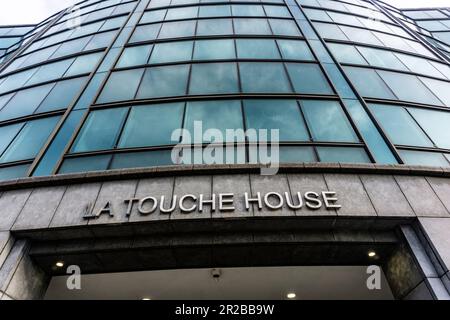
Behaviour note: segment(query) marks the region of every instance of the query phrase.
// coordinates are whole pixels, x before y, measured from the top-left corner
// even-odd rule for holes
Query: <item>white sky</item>
[[[80,0],[1,0],[0,21],[0,25],[17,24],[37,23],[49,16],[79,1]],[[386,0],[384,1],[400,8],[413,7],[450,7],[450,0]]]

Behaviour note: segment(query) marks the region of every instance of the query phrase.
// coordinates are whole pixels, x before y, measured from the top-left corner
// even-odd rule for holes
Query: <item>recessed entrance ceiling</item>
[[[189,269],[86,275],[81,278],[81,290],[69,291],[66,286],[67,277],[61,276],[53,278],[46,295],[46,299],[114,299],[139,300],[145,298],[149,298],[153,300],[183,299],[223,299],[227,300],[254,299],[286,299],[287,293],[296,293],[296,299],[304,300],[317,299],[394,299],[383,273],[381,277],[381,290],[368,290],[366,284],[368,276],[366,272],[367,267],[361,266],[334,267],[325,266],[321,267],[273,267],[229,268],[220,269],[220,278],[214,279],[212,269]]]

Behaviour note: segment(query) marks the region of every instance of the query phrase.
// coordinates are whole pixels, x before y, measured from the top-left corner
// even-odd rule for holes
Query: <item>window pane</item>
[[[18,123],[20,124],[9,125],[1,127],[0,128],[0,156],[2,155],[5,150],[9,145],[11,142],[22,128],[25,125],[22,123]]]
[[[378,67],[395,69],[405,71],[409,71],[392,52],[385,50],[380,50],[371,48],[363,47],[358,47],[358,49],[369,63],[371,66]]]
[[[186,116],[184,128],[188,130],[191,134],[191,139],[193,139],[194,125],[194,121],[201,121],[202,123],[203,132],[209,129],[218,129],[222,134],[223,141],[226,137],[226,129],[243,129],[241,106],[240,101],[225,101],[187,102]],[[188,141],[187,137],[183,137],[183,143],[191,143],[194,141]],[[204,139],[204,142],[215,142],[208,139]]]
[[[414,121],[404,108],[395,106],[375,105],[370,105],[370,108],[379,122],[392,140],[394,144],[403,145],[427,147],[432,147],[432,144],[420,128]]]
[[[197,16],[198,11],[198,7],[189,7],[177,8],[169,9],[165,18],[165,20],[172,20],[185,19],[196,18]]]
[[[236,34],[263,35],[271,35],[272,33],[270,28],[266,19],[234,19],[234,23],[235,31]]]
[[[239,92],[236,64],[234,63],[215,63],[213,64],[194,64],[192,67],[192,72],[189,91],[190,94],[197,94],[232,93]]]
[[[264,93],[292,92],[291,87],[284,68],[283,64],[279,63],[240,63],[239,66],[243,92]]]
[[[349,67],[344,67],[346,73],[360,94],[365,97],[369,97],[387,99],[396,99],[396,98],[376,72],[373,70],[361,68]]]
[[[61,78],[72,63],[75,59],[64,60],[59,62],[53,63],[40,67],[37,72],[33,75],[27,83],[27,85],[31,85],[55,79]]]
[[[138,86],[141,80],[144,69],[138,69],[134,70],[129,70],[125,71],[113,72],[107,82],[98,100],[98,103],[103,103],[115,101],[132,100],[134,97]],[[126,86],[123,84],[127,84]]]
[[[179,42],[175,42],[155,44],[150,60],[150,64],[157,63],[174,62],[191,60],[192,54],[193,41],[183,41]]]
[[[276,40],[279,46],[284,59],[303,60],[315,60],[308,46],[305,41],[291,40]]]
[[[347,45],[331,43],[329,44],[328,44],[333,54],[340,63],[359,64],[363,65],[367,65],[368,64],[355,47],[351,45]]]
[[[364,149],[360,148],[354,148],[332,147],[318,147],[317,150],[321,162],[338,163],[338,162],[347,163],[369,163],[371,162],[367,154]]]
[[[85,73],[89,73],[92,72],[98,63],[100,59],[103,55],[103,51],[102,53],[99,53],[81,56],[75,59],[74,63],[73,63],[65,74],[64,76],[67,77]]]
[[[29,115],[34,113],[34,112],[50,91],[53,88],[54,84],[47,84],[49,85],[35,87],[30,89],[23,90],[18,92],[0,112],[0,120],[6,120],[20,117]]]
[[[445,167],[449,167],[450,164],[441,153],[423,152],[419,151],[405,150],[400,150],[399,152],[406,164],[413,165],[434,166]]]
[[[314,23],[314,25],[318,31],[318,32],[322,38],[327,39],[341,40],[348,41],[348,39],[337,25],[320,23]]]
[[[301,102],[303,110],[304,111],[307,123],[312,133],[313,138],[315,141],[336,142],[358,142],[359,140],[349,122],[339,103],[334,101],[323,101],[305,100]]]
[[[143,16],[141,20],[141,23],[147,23],[158,22],[164,20],[165,15],[167,10],[163,9],[165,10],[156,10],[148,12],[146,12]]]
[[[266,15],[265,14],[262,6],[258,5],[232,5],[232,10],[233,16],[257,16],[261,17]]]
[[[349,39],[354,42],[358,42],[365,43],[373,45],[382,46],[383,44],[374,35],[374,33],[368,30],[364,29],[349,27],[344,26],[340,26],[340,28]]]
[[[150,24],[152,25],[138,26],[136,29],[133,35],[130,40],[130,43],[153,40],[157,38],[161,25],[162,24]]]
[[[147,64],[152,47],[153,46],[138,46],[134,47],[126,48],[119,61],[117,65],[117,68],[123,68],[136,65],[140,65]]]
[[[316,156],[312,147],[291,147],[281,146],[279,152],[280,150],[280,163],[306,163],[317,162]]]
[[[384,71],[378,71],[379,74],[395,94],[400,100],[411,101],[429,104],[433,104],[442,105],[442,104],[425,86],[417,77],[410,75]]]
[[[409,108],[409,110],[415,119],[439,148],[443,148],[450,149],[450,113],[446,112],[413,108]]]
[[[213,5],[209,6],[201,6],[200,9],[199,13],[199,17],[216,17],[227,16],[231,16],[231,10],[229,5]]]
[[[171,141],[172,132],[176,129],[181,128],[182,122],[184,103],[177,103],[175,104],[166,104],[146,106],[133,107],[129,116],[119,143],[119,148],[135,147],[154,146],[175,144],[180,141]]]
[[[7,180],[25,177],[27,173],[30,166],[29,164],[25,164],[27,165],[22,165],[14,166],[3,168],[0,169],[0,180]]]
[[[238,58],[243,59],[280,59],[280,55],[278,49],[274,40],[268,39],[237,39],[236,41]]]
[[[32,159],[35,157],[49,137],[60,117],[45,118],[28,122],[21,131],[8,148],[0,159],[1,163]]]
[[[223,39],[225,40],[200,40],[195,42],[194,57],[195,60],[204,60],[227,59],[235,59],[235,48],[233,40]]]
[[[291,16],[288,9],[286,7],[282,6],[275,6],[265,5],[264,8],[267,14],[267,16],[272,17],[284,17],[288,18],[291,17]]]
[[[11,93],[11,94],[0,96],[0,110],[6,105],[14,94],[15,93]]]
[[[231,19],[205,19],[203,20],[198,20],[197,33],[198,36],[219,35],[228,35],[233,34],[233,29]]]
[[[172,158],[172,154],[171,150],[157,150],[149,152],[141,152],[118,154],[114,155],[113,161],[112,161],[110,169],[133,168],[160,166],[173,165]]]
[[[293,84],[295,91],[299,93],[318,94],[333,94],[333,91],[328,83],[328,82],[318,65],[314,64],[286,63],[286,65],[288,72]]]
[[[309,141],[310,139],[305,125],[301,115],[297,101],[293,100],[245,100],[244,103],[245,116],[248,129],[264,129],[268,130],[275,129],[279,130],[279,137],[281,142],[296,141]],[[268,140],[271,137],[270,132],[268,132]]]
[[[102,156],[83,157],[70,159],[66,159],[63,163],[59,172],[61,174],[65,174],[81,172],[98,171],[106,170],[111,159],[111,155],[100,155]]]
[[[435,77],[442,78],[442,74],[433,66],[425,59],[409,55],[396,53],[396,55],[409,69],[410,70],[416,73],[419,73],[432,76]]]
[[[72,152],[78,153],[79,152],[83,152],[112,149],[116,141],[125,116],[127,112],[128,108],[116,108],[114,109],[108,109],[95,111],[91,112],[76,140],[72,149]]]
[[[142,80],[137,96],[138,99],[157,97],[186,95],[186,91],[189,69],[189,65],[174,65],[172,66],[156,67],[147,69]]]
[[[61,109],[67,108],[73,100],[74,100],[75,96],[79,94],[82,87],[86,83],[86,78],[82,77],[84,78],[79,78],[68,80],[58,82],[47,97],[44,100],[37,110],[38,113]]]
[[[168,22],[163,24],[160,33],[158,37],[160,39],[169,38],[186,37],[193,36],[195,32],[196,21],[183,21],[177,22],[179,21],[175,22]]]
[[[36,69],[29,69],[29,70],[17,73],[7,77],[4,81],[0,83],[0,93],[8,91],[19,87],[25,84],[25,83],[36,71]],[[0,81],[2,80],[4,79],[0,79]]]
[[[449,82],[440,81],[438,80],[421,77],[420,78],[426,85],[445,105],[450,107],[450,86]],[[438,103],[436,104],[440,104],[442,103]],[[432,101],[431,98],[430,101]]]
[[[270,26],[272,29],[274,35],[295,36],[301,36],[300,32],[295,22],[291,20],[273,19],[269,19]]]
[[[108,47],[111,42],[116,34],[116,31],[112,31],[110,32],[109,32],[98,34],[92,37],[92,39],[89,43],[83,50],[84,51],[91,50]]]

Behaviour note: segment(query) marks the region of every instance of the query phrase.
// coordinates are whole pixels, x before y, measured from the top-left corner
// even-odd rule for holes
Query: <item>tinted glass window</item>
[[[17,124],[5,126],[0,127],[0,156],[2,155],[5,150],[9,145],[24,125],[23,123],[19,123],[21,124]]]
[[[0,159],[1,163],[31,159],[35,157],[50,135],[60,117],[51,117],[28,122],[20,132],[8,148]]]
[[[276,40],[280,48],[282,55],[284,59],[303,60],[315,60],[308,46],[305,41],[291,40]]]
[[[193,36],[195,31],[196,21],[182,21],[178,22],[167,22],[163,24],[160,32],[158,38],[169,38],[186,37]]]
[[[108,109],[95,111],[91,112],[76,140],[72,149],[73,152],[85,152],[99,150],[104,150],[113,148],[127,112],[127,108],[117,108],[115,109]]]
[[[195,60],[203,60],[226,59],[232,59],[236,58],[234,41],[230,39],[224,39],[222,40],[201,40],[195,42],[194,57]]]
[[[321,162],[338,163],[340,162],[345,163],[369,163],[371,162],[367,154],[364,149],[360,148],[345,148],[341,147],[337,148],[329,147],[318,147],[317,150]]]
[[[122,68],[137,65],[142,65],[147,63],[149,58],[152,47],[153,46],[136,46],[138,47],[134,47],[126,48],[119,61],[117,65],[118,68]]]
[[[272,129],[279,130],[279,135],[280,141],[309,141],[310,139],[297,102],[293,100],[244,100],[244,106],[247,129],[263,129],[270,130]],[[268,132],[268,138],[270,138],[270,132]]]
[[[370,108],[389,136],[392,140],[394,144],[427,147],[432,147],[432,144],[420,128],[414,121],[404,108],[395,106],[371,105]]]
[[[68,80],[58,82],[47,97],[44,100],[38,108],[37,112],[47,112],[52,110],[56,110],[60,109],[67,108],[74,99],[76,95],[80,94],[81,87],[86,83],[86,78],[78,78],[74,79]]]
[[[269,19],[270,26],[272,30],[274,35],[293,36],[301,36],[300,32],[295,22],[291,20],[271,19]]]
[[[267,21],[268,20],[262,19],[234,19],[234,23],[235,31],[236,34],[243,34],[268,35],[272,34],[271,30]]]
[[[286,64],[289,75],[291,78],[295,91],[299,93],[324,94],[334,94],[328,82],[323,73],[320,69],[318,65],[314,64],[309,64],[290,63]]]
[[[236,39],[237,52],[238,58],[243,59],[280,59],[280,54],[276,44],[274,40],[264,39]]]
[[[233,34],[233,30],[232,21],[229,19],[204,19],[204,20],[198,20],[197,33],[198,36],[217,35],[228,35]]]
[[[384,71],[377,71],[380,75],[397,97],[401,100],[411,101],[429,104],[432,104],[443,105],[421,81],[415,76],[397,73]]]
[[[230,93],[239,92],[236,63],[214,63],[212,64],[194,64],[192,67],[192,72],[189,91],[190,94],[203,94],[226,93]]]
[[[202,121],[203,132],[209,129],[218,129],[222,134],[224,140],[226,137],[226,129],[242,129],[243,125],[240,101],[228,101],[223,101],[192,102],[187,103],[186,115],[184,128],[188,130],[192,134],[194,131],[194,121]],[[210,139],[205,139],[204,142],[215,142]],[[188,142],[185,136],[182,141]]]
[[[48,94],[52,88],[53,88],[54,84],[50,84],[48,85],[35,87],[30,89],[23,90],[18,92],[0,112],[0,120],[5,120],[24,116],[29,115],[33,113]]]
[[[137,88],[141,80],[144,69],[138,69],[136,70],[131,70],[116,72],[112,73],[105,86],[98,100],[99,103],[104,103],[108,102],[126,100],[130,100],[134,98]]]
[[[157,97],[172,96],[185,95],[186,93],[187,83],[189,71],[189,65],[174,65],[172,66],[156,67],[147,69],[142,80],[137,96],[137,99]]]
[[[284,68],[283,64],[279,63],[240,63],[239,65],[242,87],[242,91],[247,92],[261,93],[270,92],[292,92],[290,84]]]
[[[184,103],[177,103],[175,104],[169,104],[142,106],[132,108],[119,143],[119,148],[153,146],[164,145],[168,145],[178,143],[178,141],[171,141],[172,132],[176,129],[181,128],[182,122]]]
[[[320,101],[306,100],[301,102],[305,114],[306,120],[311,130],[313,138],[316,141],[353,142],[358,142],[358,139],[339,103],[332,101]]]
[[[413,108],[409,108],[410,112],[414,118],[420,125],[437,146],[441,148],[450,149],[450,113],[441,111],[429,110]]]
[[[360,68],[348,67],[344,67],[345,71],[350,79],[362,96],[368,97],[390,99],[397,99],[379,76],[374,70]]]
[[[191,60],[192,56],[193,46],[193,41],[178,41],[180,42],[161,43],[155,45],[150,59],[150,63],[157,63],[174,62]]]
[[[426,152],[407,150],[400,150],[399,152],[406,164],[413,165],[435,166],[442,167],[449,167],[450,163],[446,159],[441,153]]]

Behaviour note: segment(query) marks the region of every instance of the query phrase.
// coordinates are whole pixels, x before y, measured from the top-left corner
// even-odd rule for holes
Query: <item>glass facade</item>
[[[190,146],[197,123],[201,123],[203,131],[221,133],[221,141],[204,135],[195,143],[204,149],[209,144],[232,146],[238,153],[229,163],[252,163],[260,161],[252,156],[252,151],[259,141],[278,142],[280,147],[280,161],[288,163],[319,162],[338,162],[450,166],[450,55],[447,51],[446,36],[450,29],[450,11],[445,9],[402,11],[377,1],[349,0],[253,0],[231,1],[209,0],[86,0],[33,26],[0,27],[0,179],[7,179],[77,172],[181,164],[171,155],[175,147],[182,153]],[[270,136],[228,136],[226,130],[247,131],[278,129],[279,141]]]

